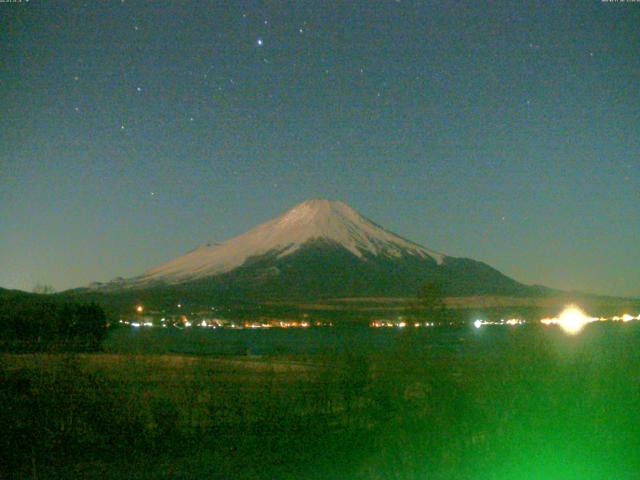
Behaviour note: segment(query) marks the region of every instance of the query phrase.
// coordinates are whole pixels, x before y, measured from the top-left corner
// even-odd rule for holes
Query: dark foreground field
[[[375,344],[377,348],[314,348],[307,352],[281,347],[267,354],[201,355],[138,353],[126,348],[126,336],[107,343],[110,353],[73,355],[63,354],[3,355],[0,373],[1,478],[109,478],[342,479],[636,479],[640,463],[640,325],[591,325],[578,337],[567,337],[556,329],[491,327],[478,331],[389,332],[393,339]],[[453,348],[441,348],[433,338],[441,335]]]

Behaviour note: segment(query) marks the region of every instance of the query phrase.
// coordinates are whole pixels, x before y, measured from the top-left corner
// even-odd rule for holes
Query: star
[[[136,24],[134,27],[135,32],[136,31],[140,30],[139,29],[139,28]]]
[[[194,120],[194,117],[190,117],[189,120],[191,122],[195,121]]]
[[[263,44],[263,40],[259,38],[257,41],[258,46],[262,46]]]
[[[79,112],[79,107],[75,106],[77,107],[74,107],[74,110],[77,112]]]
[[[120,129],[123,130],[125,130],[125,126],[123,123],[121,126],[120,124]]]
[[[142,88],[138,86],[137,88],[136,86],[136,91],[139,92],[143,91],[142,90]]]
[[[79,81],[79,75],[78,77],[77,75],[73,77],[74,79],[74,81]]]

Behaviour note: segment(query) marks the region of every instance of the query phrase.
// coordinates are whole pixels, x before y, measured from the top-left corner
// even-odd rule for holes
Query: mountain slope
[[[254,257],[242,266],[227,273],[174,286],[183,288],[185,295],[188,291],[217,292],[223,291],[238,298],[245,297],[264,300],[282,298],[309,299],[350,297],[413,296],[419,287],[426,282],[436,282],[441,284],[446,295],[523,295],[532,293],[532,288],[522,285],[483,263],[467,259],[444,257],[442,263],[438,264],[429,257],[414,257],[410,256],[390,257],[367,255],[359,259],[336,244],[321,239],[309,242],[302,248],[290,255],[284,257],[270,256]]]
[[[399,257],[405,255],[421,258],[429,257],[438,263],[442,262],[443,256],[402,238],[386,230],[360,215],[354,210],[342,202],[322,200],[309,200],[273,220],[258,226],[243,234],[218,245],[200,247],[186,254],[148,271],[136,279],[137,283],[160,281],[166,283],[179,283],[225,273],[243,265],[248,259],[263,255],[271,255],[278,259],[291,255],[309,242],[320,239],[337,244],[358,258],[362,258],[366,255]]]
[[[448,295],[471,295],[494,294],[521,295],[531,293],[532,288],[521,284],[483,263],[472,260],[447,256],[433,251],[399,236],[370,221],[342,202],[323,200],[308,200],[280,216],[221,244],[202,246],[131,279],[118,279],[112,283],[92,285],[93,290],[114,292],[130,290],[161,289],[196,296],[250,297],[255,299],[310,298],[387,295],[413,295],[420,285],[429,281],[440,283]]]

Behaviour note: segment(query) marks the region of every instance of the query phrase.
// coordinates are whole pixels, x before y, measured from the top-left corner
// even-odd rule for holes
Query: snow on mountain
[[[359,214],[349,206],[339,201],[313,199],[302,203],[280,216],[256,227],[243,234],[216,245],[205,245],[148,271],[131,281],[137,284],[158,281],[169,283],[178,283],[216,275],[228,272],[244,264],[247,259],[267,254],[274,254],[279,258],[290,255],[312,240],[324,240],[340,245],[357,257],[366,260],[368,255],[393,257],[412,256],[423,258],[432,258],[439,266],[443,261],[444,255],[434,252],[407,240],[383,228]]]

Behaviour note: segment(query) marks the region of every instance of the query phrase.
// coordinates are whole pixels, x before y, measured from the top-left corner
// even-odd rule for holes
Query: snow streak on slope
[[[444,256],[400,237],[392,233],[363,217],[347,205],[339,201],[317,200],[309,200],[295,207],[286,213],[243,234],[218,245],[200,247],[186,254],[148,271],[133,280],[137,283],[156,281],[175,283],[201,278],[228,272],[240,266],[249,258],[267,254],[276,254],[279,258],[293,253],[309,241],[322,239],[340,245],[357,257],[365,259],[365,255],[399,257],[407,255],[424,258],[430,257],[439,264],[443,261]]]

